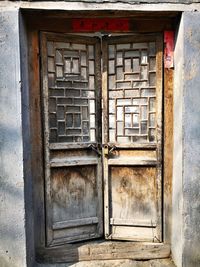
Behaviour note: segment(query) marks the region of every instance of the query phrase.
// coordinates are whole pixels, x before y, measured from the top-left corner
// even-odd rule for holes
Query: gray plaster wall
[[[184,32],[184,74],[183,97],[183,182],[182,180],[183,186],[183,267],[195,267],[200,266],[200,27],[199,29],[200,21],[200,13],[195,13],[187,12],[183,14]]]
[[[172,244],[172,253],[175,263],[180,267],[182,266],[182,208],[183,204],[182,193],[182,184],[183,168],[182,164],[183,158],[183,149],[182,145],[183,133],[183,121],[182,117],[183,105],[183,88],[184,54],[183,44],[184,42],[184,30],[182,18],[180,24],[177,30],[176,37],[174,56],[175,71],[174,74],[174,134],[173,167],[172,192],[172,238],[171,236]]]
[[[175,116],[174,121],[174,162],[173,185],[173,216],[172,253],[174,260],[178,267],[196,267],[200,266],[200,63],[200,13],[194,12],[183,13],[177,38],[175,53],[175,75],[174,112]]]
[[[22,128],[21,99],[21,87],[20,64],[19,28],[19,15],[18,10],[6,11],[0,10],[0,267],[25,267],[26,265],[25,221],[24,192],[23,159]]]
[[[25,202],[25,214],[26,228],[26,232],[27,240],[26,238],[27,256],[27,266],[31,267],[34,266],[35,252],[34,245],[35,237],[34,230],[33,199],[33,183],[31,161],[31,149],[30,117],[30,106],[29,101],[30,97],[29,92],[30,92],[29,87],[29,80],[28,57],[28,41],[27,37],[28,35],[26,25],[24,21],[23,17],[20,12],[19,17],[19,31],[20,49],[21,71],[21,82],[22,104],[22,125],[23,147],[23,160],[24,180]]]

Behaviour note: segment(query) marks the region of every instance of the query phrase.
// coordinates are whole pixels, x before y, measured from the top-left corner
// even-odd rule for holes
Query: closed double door
[[[44,145],[46,231],[47,245],[51,246],[103,237],[107,239],[155,242],[161,242],[162,238],[162,112],[162,41],[159,35],[135,35],[97,38],[49,33],[42,33],[41,38],[42,72],[42,93]]]

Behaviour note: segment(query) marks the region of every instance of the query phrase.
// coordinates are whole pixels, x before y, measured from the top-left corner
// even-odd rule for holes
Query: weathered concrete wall
[[[184,38],[183,31],[184,33],[183,24],[182,19],[177,30],[177,34],[176,38],[174,58],[175,67],[174,84],[174,147],[173,164],[172,197],[172,247],[173,257],[177,266],[182,267],[182,207],[182,183],[183,169],[182,165],[183,155],[182,140],[183,136],[182,115],[183,93],[183,72],[184,52],[183,48]]]
[[[195,267],[200,266],[200,63],[200,32],[199,28],[200,22],[200,13],[190,12],[185,12],[182,17],[176,45],[175,62],[175,77],[174,112],[175,116],[174,125],[174,158],[173,189],[173,220],[172,249],[173,257],[177,266],[188,267]]]
[[[24,192],[23,165],[22,136],[21,103],[21,88],[20,65],[19,32],[19,15],[17,10],[9,11],[5,11],[0,10],[0,267],[26,267],[25,225]]]
[[[20,13],[19,20],[19,27],[20,35],[19,33],[20,45],[20,49],[21,71],[21,82],[22,104],[22,125],[23,147],[23,159],[24,167],[23,165],[24,173],[24,178],[25,200],[25,205],[26,235],[29,237],[26,239],[27,255],[27,266],[34,266],[35,253],[34,246],[34,225],[33,202],[33,196],[32,198],[33,192],[32,193],[33,185],[32,172],[31,161],[31,149],[30,118],[30,107],[29,102],[30,96],[29,84],[28,53],[28,45],[26,23],[25,25],[23,17]]]
[[[200,13],[193,13],[187,12],[183,14],[184,30],[184,76],[183,99],[183,175],[183,267],[195,267],[200,266],[200,27],[199,29],[200,21]]]
[[[90,0],[84,0],[76,1],[78,0],[54,1],[48,1],[48,3],[45,1],[31,1],[27,0],[25,1],[0,1],[0,7],[12,8],[14,6],[22,9],[45,10],[64,10],[68,11],[91,10],[99,11],[97,10],[109,10],[138,11],[136,12],[147,11],[178,11],[182,12],[187,11],[196,11],[194,10],[200,11],[200,0],[196,0],[194,1],[190,0],[184,1],[186,0],[177,1],[179,0],[165,0],[159,1],[153,0],[147,1],[149,0],[137,0],[139,1],[133,0]]]

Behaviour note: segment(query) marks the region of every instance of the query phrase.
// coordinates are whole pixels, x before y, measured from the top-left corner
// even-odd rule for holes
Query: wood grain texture
[[[162,111],[162,39],[160,35],[137,35],[127,36],[108,37],[103,40],[103,59],[104,64],[103,73],[103,78],[105,75],[104,114],[105,130],[104,135],[106,136],[104,148],[105,150],[106,140],[111,140],[106,147],[106,152],[104,156],[106,164],[106,168],[104,168],[105,180],[105,207],[108,211],[105,214],[106,239],[114,239],[142,241],[162,241]],[[152,222],[151,229],[142,226],[135,227],[134,224],[127,226],[129,221],[136,219],[148,221],[147,225]],[[121,220],[128,221],[122,225],[110,225],[110,221]],[[148,75],[144,80],[142,70],[144,66],[149,66]],[[148,115],[145,117],[142,110],[145,106]],[[155,124],[150,121],[152,114],[155,116]],[[153,81],[149,78],[152,74],[156,77]],[[129,117],[129,128],[127,128],[127,114]],[[142,56],[144,51],[146,54],[145,61]],[[143,87],[147,90],[145,95],[143,95]],[[135,59],[139,59],[139,63],[135,65]],[[137,114],[137,120],[134,121],[134,114]],[[121,69],[120,76],[118,78],[118,70]],[[146,131],[141,127],[146,124]],[[150,94],[148,97],[148,89],[150,90]],[[154,103],[152,108],[150,101]],[[142,104],[139,104],[141,99]],[[119,128],[118,123],[121,123]]]
[[[91,157],[87,159],[82,158],[78,157],[72,157],[74,158],[66,159],[58,159],[50,160],[50,167],[62,167],[67,166],[88,165],[93,165],[98,164],[98,160],[97,158],[93,158]]]
[[[104,225],[105,237],[108,237],[110,233],[109,222],[109,209],[110,211],[109,202],[109,184],[108,163],[108,157],[107,159],[108,147],[107,145],[108,141],[108,127],[109,129],[108,122],[108,87],[107,89],[108,83],[107,69],[108,53],[108,48],[107,43],[105,40],[102,44],[102,59],[103,63],[102,70],[102,106],[103,104],[102,111],[102,119],[104,123],[103,124],[103,136],[102,140],[103,144],[103,157],[104,185]]]
[[[55,262],[59,263],[63,262],[84,261],[101,260],[124,259],[144,260],[147,259],[157,259],[168,258],[170,254],[170,246],[159,243],[143,243],[137,242],[135,243],[131,242],[127,242],[98,241],[82,244],[80,243],[76,245],[69,245],[46,249],[41,248],[38,252],[37,260],[40,262]]]
[[[130,225],[130,226],[132,225],[137,226],[156,227],[156,223],[151,220],[147,220],[141,219],[143,220],[133,219],[115,219],[111,218],[110,220],[110,224],[115,225]]]
[[[48,246],[52,246],[60,244],[96,238],[101,236],[103,229],[102,222],[103,218],[102,213],[102,165],[97,149],[97,143],[92,142],[88,142],[91,137],[91,113],[93,113],[93,118],[96,116],[95,110],[100,108],[94,104],[98,95],[94,80],[97,66],[100,66],[99,57],[95,57],[95,53],[99,55],[99,40],[95,38],[66,35],[47,33],[41,33],[42,72],[42,103],[44,116],[43,121],[44,138],[45,174],[45,196],[46,218],[46,241]],[[95,128],[95,118],[93,120],[93,129],[100,129],[101,125]],[[94,134],[93,139],[99,140],[100,136]],[[85,73],[82,72],[85,68],[89,69]],[[58,129],[61,122],[62,128]],[[92,100],[94,106],[90,106]],[[70,113],[71,119],[67,117]],[[91,219],[98,218],[98,221]],[[58,73],[57,68],[61,68]],[[75,119],[79,115],[79,120]]]
[[[155,226],[155,222],[157,222],[157,193],[155,189],[156,179],[156,168],[143,166],[141,167],[115,167],[111,166],[110,169],[110,189],[110,200],[112,204],[112,210],[110,214],[111,219],[118,221],[123,219],[123,221],[127,220],[127,223],[117,224],[117,227],[112,226],[111,238],[116,238],[128,240],[150,241],[154,241],[155,236],[158,236],[157,229],[153,229]],[[143,222],[135,227],[134,221],[137,217],[137,220]],[[132,225],[130,224],[132,220]],[[144,223],[147,222],[147,225]]]
[[[172,223],[171,219],[172,213],[172,186],[173,164],[173,84],[174,70],[172,69],[165,69],[164,72],[164,105],[165,109],[164,114],[165,114],[164,121],[164,186],[163,184],[164,190],[164,241],[168,243],[171,243],[171,238],[170,240],[172,228]]]
[[[158,240],[162,241],[163,239],[163,209],[162,211],[163,203],[163,193],[162,189],[163,181],[163,40],[161,35],[157,35],[156,50],[157,48],[156,64],[157,74],[156,79],[157,103],[157,109],[158,111],[156,115],[157,125],[157,158],[158,162],[157,173],[157,185],[156,183],[157,191],[157,207],[158,215],[157,220],[159,221],[158,226],[158,232],[160,233],[158,236]]]
[[[53,224],[53,229],[62,229],[74,227],[76,226],[89,225],[93,224],[98,223],[98,218],[96,217],[90,217],[88,218],[79,219],[71,220],[67,221],[57,222]]]
[[[108,160],[108,164],[113,165],[118,165],[122,166],[125,165],[129,166],[127,165],[134,166],[134,165],[137,166],[142,165],[149,166],[147,165],[153,166],[157,165],[157,161],[156,159],[144,157],[145,158],[140,157],[136,157],[132,158],[128,157],[122,157],[118,159],[110,159]]]
[[[29,72],[30,94],[30,109],[31,131],[32,155],[32,165],[33,187],[34,209],[34,223],[35,243],[36,247],[41,246],[45,246],[45,214],[44,205],[45,207],[44,198],[44,178],[43,161],[43,148],[42,135],[41,114],[42,114],[41,110],[40,87],[40,75],[39,68],[40,70],[39,59],[40,61],[39,52],[39,37],[37,31],[29,31],[28,37],[29,47]]]

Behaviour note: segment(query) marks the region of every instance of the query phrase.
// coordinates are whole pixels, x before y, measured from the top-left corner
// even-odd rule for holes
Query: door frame
[[[40,86],[40,64],[39,39],[39,31],[51,30],[64,32],[64,25],[72,16],[76,17],[76,13],[66,12],[62,19],[59,19],[57,25],[50,23],[55,20],[55,14],[47,12],[47,16],[39,15],[37,21],[35,18],[36,11],[30,12],[22,12],[27,28],[28,50],[28,59],[30,96],[29,111],[28,109],[31,125],[31,141],[32,146],[31,159],[31,170],[33,182],[34,220],[34,229],[36,257],[38,261],[49,262],[66,262],[97,259],[115,259],[113,258],[123,259],[127,258],[134,259],[148,259],[169,257],[170,251],[171,227],[171,209],[172,173],[173,151],[172,146],[173,142],[173,69],[165,70],[163,75],[164,81],[164,167],[163,171],[164,175],[163,194],[164,202],[163,200],[164,213],[163,217],[164,227],[163,243],[158,244],[156,243],[146,244],[139,242],[137,244],[132,242],[119,242],[101,241],[78,244],[74,246],[70,245],[47,249],[45,242],[45,230],[44,232],[45,218],[44,183],[42,177],[44,177],[43,168],[42,130],[41,123]],[[165,29],[173,29],[173,21],[170,17],[164,19],[151,17],[152,25],[142,24],[142,14],[138,18],[134,15],[134,20],[141,25],[139,32],[147,33],[152,31],[152,26],[156,32],[161,32]],[[82,13],[82,17],[88,17],[89,14],[95,16],[95,11]],[[145,251],[145,255],[140,253],[139,251]],[[118,11],[113,17],[119,16]],[[129,252],[124,253],[124,248]],[[123,11],[119,15],[124,16]],[[145,12],[144,16],[146,19],[147,15]],[[102,17],[107,13],[103,12]],[[133,30],[132,33],[139,33]]]

